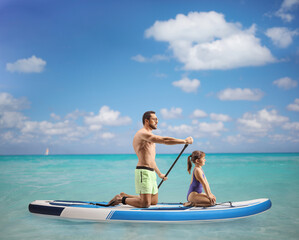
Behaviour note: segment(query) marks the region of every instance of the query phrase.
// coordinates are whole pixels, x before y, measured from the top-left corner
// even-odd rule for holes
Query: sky
[[[298,152],[299,148],[299,13],[299,0],[226,0],[166,0],[162,1],[128,0],[124,1],[68,0],[0,0],[0,154],[44,154],[48,147],[50,154],[110,154],[133,153],[132,142],[134,135],[142,126],[142,116],[145,111],[154,110],[159,119],[158,128],[153,134],[184,139],[190,135],[195,139],[187,151],[200,150],[210,153],[269,152]],[[182,145],[171,146],[157,145],[157,153],[178,153]]]

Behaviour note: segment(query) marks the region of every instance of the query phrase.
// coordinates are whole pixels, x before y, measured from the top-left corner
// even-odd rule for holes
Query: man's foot
[[[117,204],[121,203],[122,199],[121,195],[116,195],[113,199],[109,201],[108,205],[112,206],[119,205]]]
[[[123,192],[122,191],[119,195],[122,197],[128,197],[129,195]]]

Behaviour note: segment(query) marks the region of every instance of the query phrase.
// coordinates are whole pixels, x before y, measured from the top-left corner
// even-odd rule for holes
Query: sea
[[[97,239],[156,239],[208,239],[215,240],[222,239],[239,240],[254,239],[263,240],[299,239],[299,153],[271,153],[211,154],[207,153],[206,158],[206,163],[203,169],[211,188],[212,193],[216,196],[217,202],[234,201],[242,201],[260,198],[270,198],[272,202],[271,209],[258,215],[233,221],[202,223],[129,223],[105,222],[77,221],[31,214],[28,210],[28,204],[35,200],[68,200],[91,201],[108,201],[115,195],[121,192],[135,195],[134,180],[134,172],[137,162],[137,156],[132,154],[90,155],[50,155],[0,156],[0,240],[64,239],[84,239],[88,240]],[[187,154],[183,154],[168,176],[168,180],[163,183],[159,190],[159,202],[185,202],[191,177],[187,171]],[[176,154],[161,154],[156,157],[157,165],[162,173],[166,173],[177,156]]]

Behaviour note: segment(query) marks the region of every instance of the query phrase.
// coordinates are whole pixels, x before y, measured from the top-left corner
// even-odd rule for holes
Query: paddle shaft
[[[188,146],[188,144],[185,144],[184,148],[182,150],[172,165],[166,174],[165,177],[167,177],[170,172],[180,157],[184,151]],[[159,189],[160,187],[164,181],[163,178],[162,180],[158,186]]]

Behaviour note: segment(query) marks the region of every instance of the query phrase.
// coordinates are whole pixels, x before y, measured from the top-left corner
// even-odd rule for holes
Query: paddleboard
[[[118,221],[131,222],[201,222],[208,221],[231,220],[247,217],[261,213],[271,208],[271,203],[270,199],[262,198],[264,199],[258,199],[246,201],[221,203],[211,207],[184,207],[182,203],[162,203],[146,208],[137,208],[127,205],[120,204],[115,206],[106,207],[95,205],[98,204],[108,204],[104,202],[72,201],[58,200],[36,200],[29,204],[29,209],[30,213],[55,216],[70,219],[76,219],[98,221],[105,221],[114,222]]]

